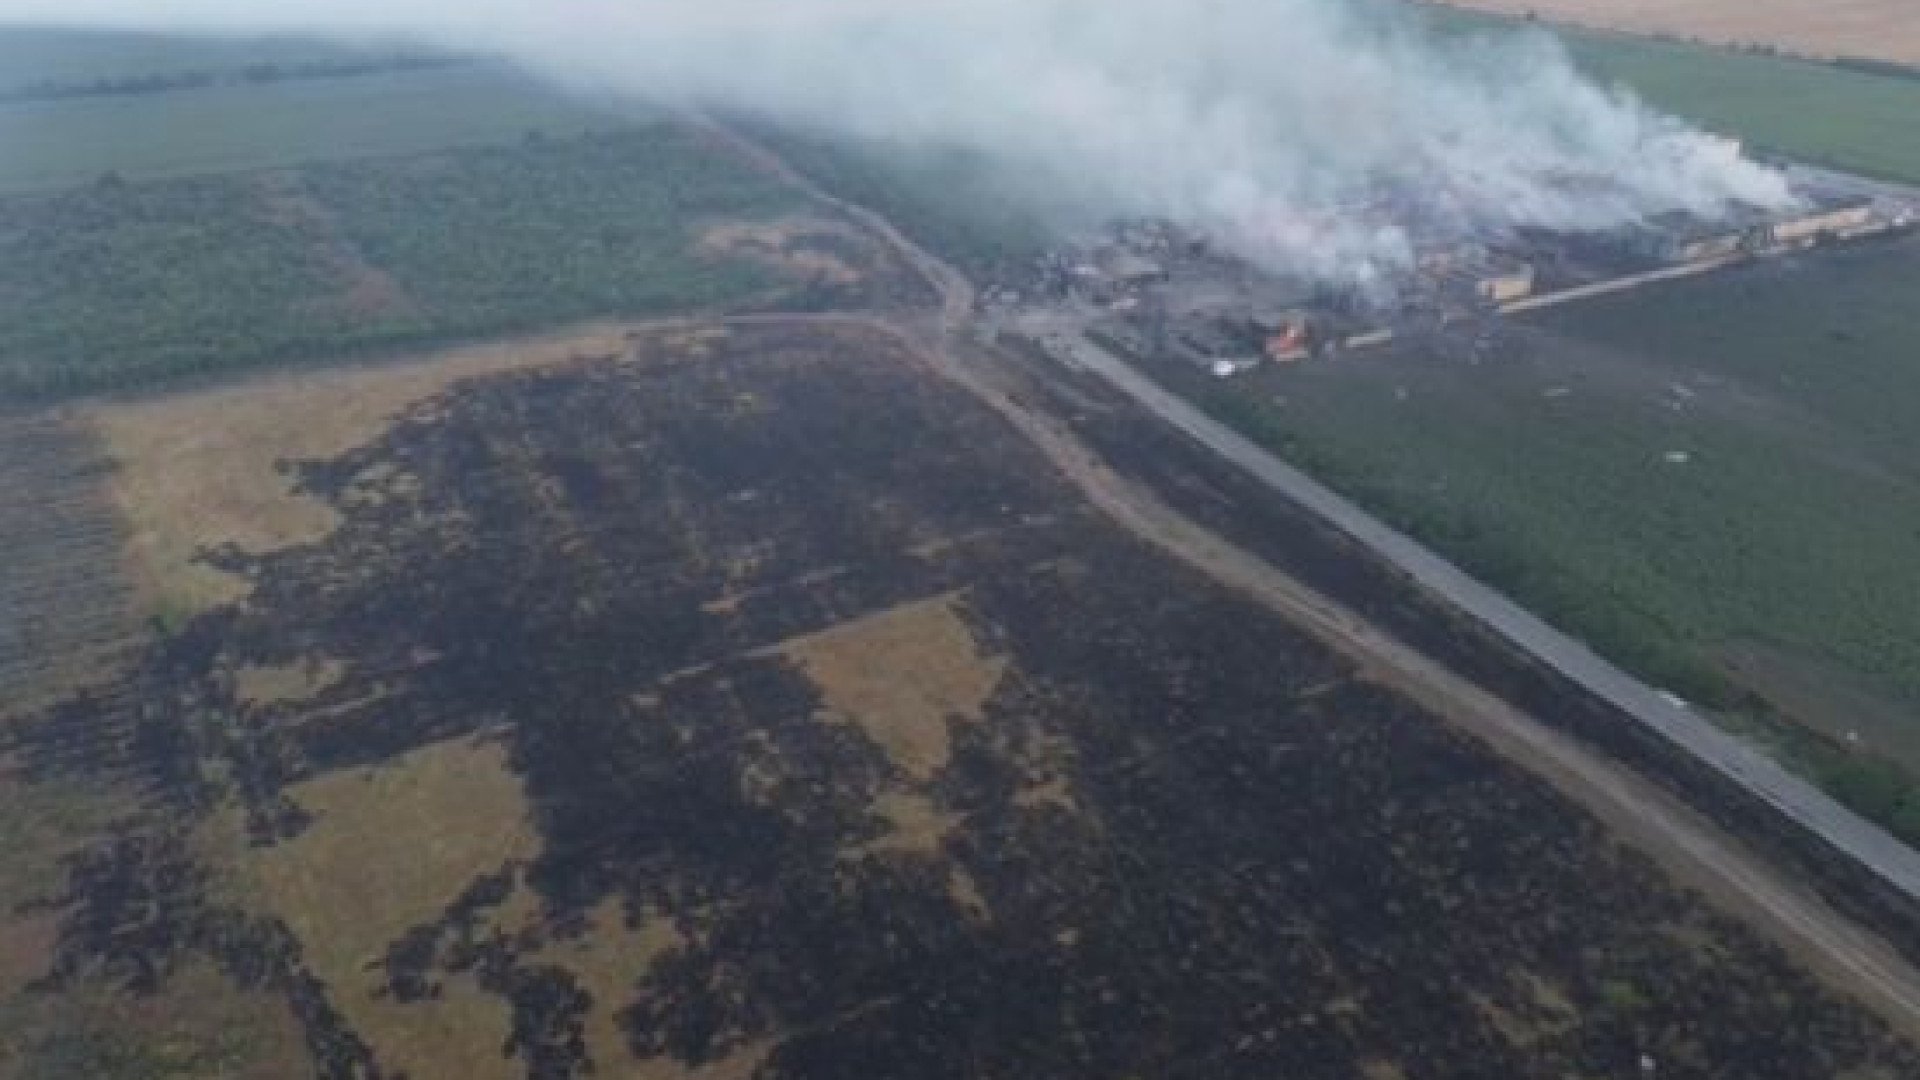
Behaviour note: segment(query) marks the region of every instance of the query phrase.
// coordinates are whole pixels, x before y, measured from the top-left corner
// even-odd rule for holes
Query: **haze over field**
[[[472,0],[327,0],[293,5],[181,0],[161,12],[133,0],[0,0],[0,20],[157,29],[411,34],[448,47],[502,51],[532,69],[582,87],[762,113],[780,121],[913,146],[961,146],[1003,166],[1020,196],[1043,209],[1093,216],[1152,214],[1211,229],[1265,263],[1339,281],[1367,283],[1411,258],[1406,223],[1414,218],[1472,232],[1513,226],[1608,227],[1674,207],[1710,214],[1736,201],[1773,205],[1788,199],[1779,175],[1742,159],[1732,147],[1579,76],[1552,38],[1538,33],[1436,37],[1398,7],[1354,0],[718,0],[694,4],[654,0]],[[1392,209],[1371,215],[1354,211],[1386,200]]]

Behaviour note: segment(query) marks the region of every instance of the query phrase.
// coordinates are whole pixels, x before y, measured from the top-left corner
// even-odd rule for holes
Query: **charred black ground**
[[[345,519],[327,541],[261,558],[218,555],[256,584],[251,601],[199,617],[144,660],[125,685],[72,701],[22,728],[14,751],[36,780],[136,780],[150,796],[117,837],[72,862],[51,986],[103,976],[156,991],[198,957],[292,1003],[321,1076],[392,1076],[395,1067],[309,958],[322,946],[214,885],[223,869],[199,837],[205,822],[239,807],[256,852],[281,850],[326,824],[301,787],[470,736],[496,743],[525,793],[538,849],[447,887],[444,906],[369,959],[388,1006],[427,1009],[469,983],[511,1010],[503,1053],[527,1076],[673,1076],[696,1064],[754,1077],[1592,1077],[1637,1075],[1646,1054],[1664,1075],[1789,1080],[1920,1075],[1920,1057],[1815,985],[1769,945],[1685,895],[1546,788],[1377,686],[1279,620],[1130,538],[1100,517],[995,415],[876,337],[851,330],[742,327],[690,349],[638,341],[633,354],[472,381],[415,409],[380,440],[343,458],[290,466]],[[914,766],[865,726],[828,719],[830,689],[782,643],[906,610],[959,620],[992,681],[977,716],[946,715],[943,754]],[[609,984],[555,953],[555,942],[593,943],[608,905],[664,941]],[[322,657],[341,674],[297,702],[248,698],[236,673]],[[923,673],[905,667],[857,677],[913,684]],[[395,831],[459,829],[461,822],[393,821]],[[617,1045],[592,1036],[611,1017]]]

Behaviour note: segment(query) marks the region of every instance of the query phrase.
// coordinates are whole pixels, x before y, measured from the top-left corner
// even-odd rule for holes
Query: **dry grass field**
[[[413,405],[464,379],[492,372],[557,363],[573,357],[619,354],[629,347],[620,327],[608,324],[570,330],[543,338],[454,348],[399,363],[279,374],[206,392],[88,406],[81,412],[116,464],[107,485],[129,531],[129,564],[138,607],[146,614],[177,620],[246,596],[245,580],[203,560],[202,554],[229,546],[257,555],[324,538],[340,519],[326,503],[301,495],[284,465],[290,461],[342,453],[374,438]]]
[[[964,623],[953,610],[951,597],[940,597],[848,622],[785,645],[785,651],[820,688],[829,720],[856,724],[907,774],[925,780],[946,766],[950,755],[949,719],[979,720],[983,704],[1004,673],[1004,660],[980,656]],[[898,677],[907,670],[916,673],[912,680]]]
[[[290,794],[315,816],[313,824],[291,841],[264,848],[250,846],[229,814],[210,818],[205,850],[232,867],[239,897],[282,919],[305,945],[307,961],[332,990],[335,1003],[384,1061],[415,1076],[455,1075],[478,1080],[514,1080],[523,1073],[497,1051],[511,1031],[508,1003],[484,992],[471,978],[450,978],[433,1001],[404,1006],[383,995],[380,965],[387,943],[418,923],[434,919],[476,877],[533,855],[537,848],[518,781],[507,769],[501,743],[478,736],[427,746],[375,767],[345,770],[296,785]]]
[[[1735,45],[1760,44],[1814,57],[1864,57],[1920,65],[1920,5],[1908,0],[1451,0],[1452,6],[1509,15],[1528,15],[1595,28],[1682,37]]]

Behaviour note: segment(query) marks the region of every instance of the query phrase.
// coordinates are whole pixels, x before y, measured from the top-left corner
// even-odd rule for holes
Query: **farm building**
[[[1528,263],[1483,255],[1476,258],[1457,260],[1445,276],[1453,289],[1482,302],[1497,304],[1524,298],[1532,293],[1535,281],[1535,269]]]
[[[1487,263],[1470,269],[1474,282],[1474,292],[1477,297],[1491,303],[1504,303],[1524,298],[1532,293],[1535,280],[1535,270],[1527,263]]]
[[[1872,204],[1865,200],[1851,200],[1824,205],[1809,212],[1778,220],[1772,224],[1772,240],[1783,246],[1804,245],[1828,236],[1843,236],[1869,227],[1872,223]]]
[[[1742,214],[1725,219],[1707,219],[1686,211],[1674,211],[1658,215],[1649,220],[1636,245],[1643,254],[1666,263],[1694,263],[1732,256],[1765,244],[1767,227],[1757,216]]]

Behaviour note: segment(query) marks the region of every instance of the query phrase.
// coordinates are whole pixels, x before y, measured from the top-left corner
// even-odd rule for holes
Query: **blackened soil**
[[[295,1001],[322,1076],[380,1076],[379,1048],[350,1027],[277,919],[219,905],[181,836],[201,814],[238,802],[262,845],[311,827],[291,785],[463,733],[502,727],[534,808],[542,854],[451,892],[444,916],[394,941],[384,965],[395,1001],[419,1000],[459,965],[513,1008],[512,1054],[536,1077],[625,1076],[628,1056],[701,1064],[770,1045],[757,1077],[1595,1078],[1640,1076],[1643,1053],[1667,1076],[1761,1080],[1920,1075],[1920,1059],[1741,928],[1712,915],[1548,790],[1379,688],[1282,622],[1134,541],[1091,512],[996,416],[879,342],[845,331],[739,328],[709,357],[647,364],[596,362],[478,380],[422,407],[371,446],[301,473],[347,520],[327,542],[259,559],[224,556],[258,583],[250,604],[205,615],[150,657],[110,706],[79,699],[20,731],[15,754],[40,773],[139,776],[154,794],[149,814],[74,865],[56,973],[101,969],[156,986],[188,955],[209,954],[249,984]],[[819,722],[820,689],[770,645],[862,615],[953,592],[980,648],[1009,662],[980,722],[950,720],[951,758],[931,779],[908,775],[857,727]],[[510,938],[475,938],[479,918],[529,886],[559,936],[609,899],[674,924],[680,939],[609,1002]],[[315,701],[250,707],[235,698],[229,671],[318,655],[343,659],[347,675]],[[953,823],[924,851],[879,847],[882,792],[918,795]],[[627,1045],[596,1052],[579,1035],[592,1010],[617,1012]]]

